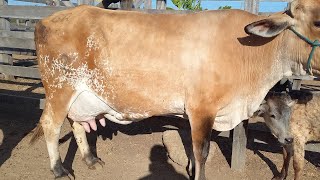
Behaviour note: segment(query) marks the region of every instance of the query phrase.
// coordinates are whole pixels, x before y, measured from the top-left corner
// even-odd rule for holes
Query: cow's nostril
[[[289,144],[293,142],[293,138],[285,138],[286,143]]]

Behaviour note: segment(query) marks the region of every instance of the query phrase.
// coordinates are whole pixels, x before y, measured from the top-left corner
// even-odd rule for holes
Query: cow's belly
[[[248,119],[252,116],[254,112],[258,110],[258,108],[261,103],[264,96],[259,97],[261,98],[252,98],[254,99],[244,97],[240,98],[236,98],[226,106],[218,112],[214,122],[213,129],[217,130],[218,131],[228,131],[232,129],[238,125],[241,121]]]
[[[150,117],[146,112],[145,114],[139,113],[122,113],[115,110],[104,100],[97,96],[93,93],[88,91],[84,91],[79,94],[71,104],[68,114],[68,117],[74,121],[89,121],[95,119],[98,115],[103,115],[108,119],[114,122],[122,124],[128,124],[132,122],[133,121],[143,119]]]

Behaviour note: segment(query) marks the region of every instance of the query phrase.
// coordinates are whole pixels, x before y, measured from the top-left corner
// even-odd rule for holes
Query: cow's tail
[[[36,128],[35,129],[32,137],[30,141],[31,146],[32,145],[39,140],[40,137],[44,134],[43,129],[41,125],[41,123],[38,123]]]

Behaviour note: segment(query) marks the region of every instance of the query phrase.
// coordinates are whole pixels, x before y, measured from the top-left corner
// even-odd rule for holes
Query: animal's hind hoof
[[[62,180],[71,180],[72,178],[71,179],[70,174],[66,169],[62,168],[62,171],[58,174],[60,175],[56,175],[54,172],[55,176],[55,179]]]
[[[284,180],[286,179],[280,176],[275,176],[271,179],[274,180]]]
[[[105,162],[98,158],[96,158],[96,160],[93,164],[88,166],[88,168],[92,170],[96,170],[97,168],[97,166],[102,168],[105,164]],[[101,166],[96,165],[98,164]]]
[[[74,179],[73,175],[69,173],[69,171],[64,168],[62,164],[61,160],[59,160],[51,171],[52,171],[55,177],[55,179],[67,179],[71,180],[71,177],[69,176],[72,176],[74,180],[75,178]]]
[[[94,170],[95,170],[100,167],[101,169],[105,164],[105,162],[101,160],[102,159],[96,157],[92,157],[88,163],[86,160],[86,163],[89,169]]]
[[[72,180],[70,179],[72,178],[67,175],[63,175],[65,176],[55,177],[56,180]]]

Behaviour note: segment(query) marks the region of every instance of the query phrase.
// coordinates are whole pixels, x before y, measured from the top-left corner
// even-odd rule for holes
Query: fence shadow
[[[12,110],[5,109],[5,107],[0,106],[0,129],[2,132],[2,142],[0,145],[0,167],[10,158],[13,150],[25,136],[31,132],[35,127],[39,120],[42,111],[41,110],[37,110],[26,112],[10,109]]]
[[[34,93],[31,91],[41,86],[41,83],[29,82],[17,82],[0,79],[0,83],[3,84],[15,85],[19,87],[20,86],[30,86],[27,90],[15,91],[17,90],[0,89],[0,130],[3,132],[0,135],[0,166],[2,166],[11,156],[13,150],[25,136],[31,132],[36,126],[39,121],[42,112],[39,108],[39,104],[40,102],[38,98],[44,98],[44,94]],[[31,98],[24,98],[23,95],[27,95]]]
[[[232,148],[232,138],[224,137],[219,136],[219,133],[221,132],[215,131],[213,129],[212,136],[211,140],[215,142],[218,146],[225,159],[229,165],[230,168],[231,166]]]

